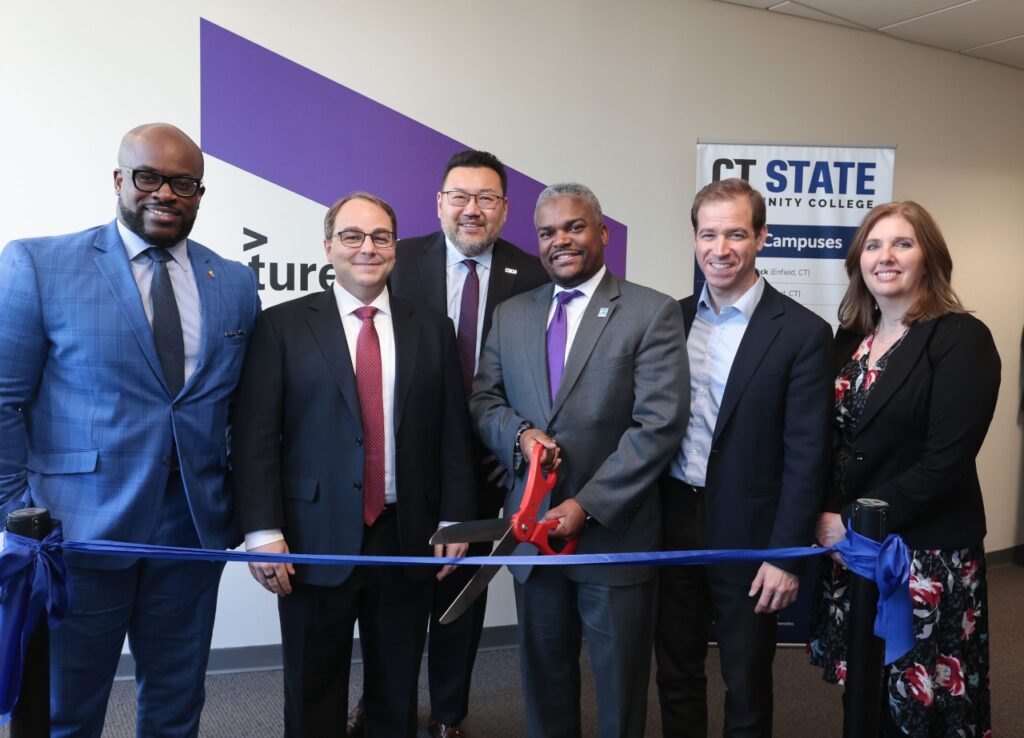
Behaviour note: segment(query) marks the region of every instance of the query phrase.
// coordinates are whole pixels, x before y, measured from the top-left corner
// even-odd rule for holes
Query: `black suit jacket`
[[[446,245],[444,233],[439,231],[429,235],[400,240],[397,245],[396,264],[388,282],[393,294],[419,303],[447,316]],[[480,345],[483,346],[490,330],[494,307],[508,298],[548,283],[550,278],[537,257],[523,251],[509,242],[500,239],[494,243]],[[503,504],[505,490],[487,479],[488,473],[493,471],[493,465],[484,466],[479,461],[490,454],[478,439],[475,443],[477,461],[476,466],[480,513],[481,517],[495,517]]]
[[[292,553],[360,554],[363,530],[363,437],[354,373],[333,289],[271,307],[260,315],[244,364],[235,415],[233,460],[237,507],[243,532],[281,528]],[[476,518],[471,436],[451,320],[392,295],[391,301],[396,357],[394,420],[396,428],[395,449],[399,535],[402,555],[429,556],[433,551],[427,542],[441,520],[458,521]],[[352,567],[296,566],[296,577],[309,584],[338,585],[348,577]],[[409,567],[406,574],[416,580],[434,575],[431,567]]]
[[[980,545],[986,533],[984,507],[975,461],[993,416],[1000,380],[1001,363],[991,335],[985,324],[967,314],[948,314],[937,319],[913,324],[873,387],[854,432],[852,454],[847,470],[845,499],[832,496],[829,507],[835,511],[861,497],[877,498],[889,503],[887,531],[900,534],[911,549],[954,548]],[[835,376],[849,360],[864,336],[840,329],[835,339],[834,372]]]
[[[444,233],[439,231],[429,235],[400,240],[397,245],[396,264],[388,282],[393,294],[423,304],[442,314],[447,315],[446,246]],[[508,298],[547,283],[550,279],[537,257],[523,251],[509,242],[499,239],[494,243],[481,343],[483,346],[489,331],[494,307]]]
[[[822,507],[831,447],[832,381],[830,365],[831,328],[824,320],[767,284],[752,316],[731,367],[714,431],[705,484],[707,544],[709,548],[767,548],[812,545],[816,518]],[[758,565],[722,567],[722,575],[737,581],[750,581]],[[687,334],[695,318],[698,294],[681,301]],[[792,573],[803,567],[798,560],[771,562]]]

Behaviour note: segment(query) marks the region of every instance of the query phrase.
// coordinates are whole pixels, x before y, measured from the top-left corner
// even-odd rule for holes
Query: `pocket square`
[[[246,331],[243,329],[235,329],[237,330],[232,330],[225,332],[224,337],[229,338],[233,337],[237,337],[246,335]]]

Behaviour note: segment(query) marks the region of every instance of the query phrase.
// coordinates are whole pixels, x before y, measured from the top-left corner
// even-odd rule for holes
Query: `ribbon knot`
[[[47,626],[52,629],[62,621],[67,610],[69,599],[69,585],[66,568],[61,554],[62,530],[59,523],[55,523],[53,528],[42,542],[9,532],[5,533],[4,546],[0,553],[0,654],[0,725],[8,722],[19,695],[25,654],[31,637],[45,613]]]
[[[885,664],[891,664],[911,650],[915,643],[912,615],[912,605],[909,588],[910,560],[909,551],[901,538],[894,534],[888,535],[884,542],[880,543],[848,529],[845,539],[835,546],[835,550],[841,554],[847,566],[856,574],[875,582],[879,590],[879,601],[874,627],[874,634],[885,641]]]

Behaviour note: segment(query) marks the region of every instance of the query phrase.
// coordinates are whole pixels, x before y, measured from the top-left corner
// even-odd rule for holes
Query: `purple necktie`
[[[372,525],[385,507],[385,445],[381,350],[373,318],[379,309],[365,305],[352,312],[363,322],[357,338],[356,357],[356,381],[364,441],[363,517],[366,525]]]
[[[577,290],[559,292],[556,296],[557,306],[553,317],[547,329],[547,347],[550,391],[551,401],[553,406],[558,392],[564,367],[567,338],[567,322],[565,305],[583,293]]]
[[[457,336],[457,346],[463,377],[465,393],[468,398],[471,391],[472,382],[475,372],[479,298],[479,280],[476,269],[478,263],[473,259],[465,259],[462,263],[466,266],[468,271],[463,284]]]

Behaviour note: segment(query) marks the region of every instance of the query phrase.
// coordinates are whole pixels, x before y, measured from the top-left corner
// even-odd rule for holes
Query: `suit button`
[[[554,428],[548,428],[544,431],[546,435],[553,437],[557,434]]]
[[[365,440],[361,437],[355,439],[355,441],[357,445],[362,446]]]
[[[174,411],[178,411],[180,409],[180,405],[179,403],[175,403],[171,406]]]
[[[162,457],[161,462],[165,465],[170,465],[172,460],[170,456],[166,455]]]
[[[357,481],[358,482],[354,482],[352,486],[355,491],[361,491],[363,486],[362,483]]]
[[[859,462],[864,461],[865,457],[863,453],[861,452],[855,452],[854,459]]]

